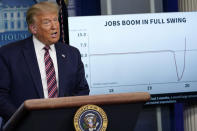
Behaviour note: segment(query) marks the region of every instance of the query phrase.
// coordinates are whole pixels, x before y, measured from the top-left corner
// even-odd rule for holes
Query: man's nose
[[[56,29],[57,28],[59,24],[58,23],[53,21],[52,23],[51,21],[51,27],[52,29]]]

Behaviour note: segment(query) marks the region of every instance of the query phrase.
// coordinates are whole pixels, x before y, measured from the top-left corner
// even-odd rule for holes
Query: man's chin
[[[58,39],[53,39],[48,43],[54,44],[58,42],[60,40]]]
[[[54,44],[58,42],[58,40],[54,41],[50,41],[46,42],[46,45],[50,45]]]

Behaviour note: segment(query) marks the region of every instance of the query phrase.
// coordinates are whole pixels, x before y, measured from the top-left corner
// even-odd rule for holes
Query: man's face
[[[34,21],[35,19],[34,25],[33,23],[30,27],[30,31],[31,29],[32,34],[34,34],[38,40],[47,45],[50,45],[55,43],[59,40],[60,36],[60,29],[59,24],[58,17],[57,13],[42,13],[40,14],[36,16],[35,15]]]

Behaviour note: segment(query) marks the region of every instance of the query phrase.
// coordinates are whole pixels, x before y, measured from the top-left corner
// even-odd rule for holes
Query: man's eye
[[[55,17],[54,21],[58,21],[57,17],[56,19]]]
[[[46,25],[50,23],[50,21],[44,21],[44,22],[42,23]]]

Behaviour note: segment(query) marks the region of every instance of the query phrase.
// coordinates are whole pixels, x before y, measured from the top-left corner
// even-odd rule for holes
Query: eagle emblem
[[[74,121],[74,126],[76,130],[77,131],[106,131],[108,120],[107,121],[107,116],[103,109],[95,105],[87,105],[80,107],[76,113],[75,112]]]
[[[89,114],[85,115],[84,120],[84,128],[89,130],[90,131],[95,131],[96,130],[98,125],[99,125],[99,122],[97,122],[97,116],[96,115],[92,113],[87,113]]]

